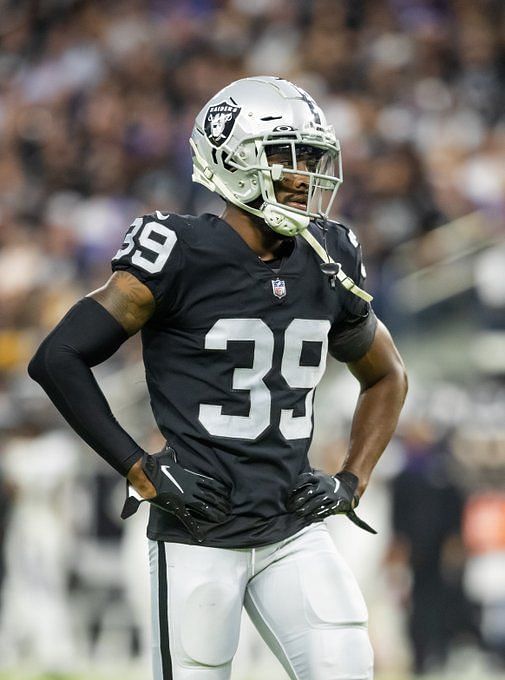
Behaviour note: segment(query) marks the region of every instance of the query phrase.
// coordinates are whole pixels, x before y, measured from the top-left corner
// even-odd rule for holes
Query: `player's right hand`
[[[231,508],[228,489],[220,482],[209,477],[187,470],[176,462],[174,450],[167,446],[162,452],[152,455],[145,453],[141,460],[141,468],[157,493],[153,497],[145,498],[137,492],[131,483],[127,482],[127,496],[121,515],[122,519],[126,519],[135,513],[142,502],[147,501],[162,510],[174,515],[181,521],[196,540],[202,541],[206,533],[198,520],[215,524],[224,522],[228,518]]]

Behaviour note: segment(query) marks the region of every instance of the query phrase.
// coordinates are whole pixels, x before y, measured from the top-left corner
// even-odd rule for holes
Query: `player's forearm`
[[[133,464],[144,452],[117,422],[91,371],[91,367],[100,363],[113,354],[127,338],[126,332],[99,303],[86,298],[75,305],[41,345],[29,365],[29,375],[42,386],[56,407],[75,431],[100,455],[121,474],[126,475]]]
[[[358,492],[361,496],[368,484],[372,471],[395,431],[407,391],[407,378],[402,364],[398,364],[395,368],[371,386],[362,389],[356,407],[352,424],[347,458],[343,470],[353,472],[359,479]]]

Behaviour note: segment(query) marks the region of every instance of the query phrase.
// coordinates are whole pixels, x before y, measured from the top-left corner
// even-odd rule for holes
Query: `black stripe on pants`
[[[165,546],[164,541],[158,541],[158,595],[159,611],[160,649],[162,664],[162,670],[163,680],[173,680],[172,666],[169,643],[168,612],[167,581]]]

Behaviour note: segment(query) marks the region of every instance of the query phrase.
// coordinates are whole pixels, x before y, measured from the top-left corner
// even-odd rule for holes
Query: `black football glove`
[[[127,480],[127,496],[121,514],[121,519],[126,519],[135,513],[141,503],[145,500],[160,509],[176,516],[197,541],[202,541],[210,527],[204,529],[199,522],[218,524],[226,520],[231,510],[229,491],[222,483],[209,477],[185,469],[175,461],[175,451],[168,447],[161,452],[153,455],[145,453],[140,466],[155,488],[157,495],[150,499],[143,499]]]
[[[374,534],[378,533],[365,522],[357,517],[354,510],[360,500],[357,493],[358,479],[352,472],[342,472],[332,476],[316,469],[311,472],[303,473],[298,477],[296,485],[291,489],[288,495],[287,506],[288,511],[293,512],[300,517],[309,517],[314,520],[323,519],[334,514],[346,514],[351,521],[361,528]]]

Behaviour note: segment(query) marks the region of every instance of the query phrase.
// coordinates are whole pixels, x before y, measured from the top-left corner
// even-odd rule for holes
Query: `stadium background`
[[[145,511],[124,525],[118,518],[124,486],[119,479],[73,436],[26,373],[26,363],[40,340],[74,301],[107,280],[110,260],[133,217],[159,207],[164,212],[220,211],[220,201],[191,183],[188,138],[196,112],[210,96],[230,81],[247,75],[272,74],[287,77],[308,90],[322,104],[343,145],[344,181],[335,215],[354,229],[362,241],[376,310],[391,328],[408,365],[411,389],[398,432],[382,460],[360,510],[381,532],[373,539],[339,517],[329,521],[334,537],[359,578],[369,604],[379,679],[405,679],[413,673],[459,678],[505,678],[505,229],[504,14],[501,0],[100,0],[1,0],[0,9],[0,678],[149,678],[147,569],[143,546]],[[151,451],[159,445],[145,395],[138,339],[132,339],[97,373],[120,421]],[[318,393],[313,463],[331,468],[331,458],[342,453],[357,388],[344,369],[333,361]],[[271,680],[285,677],[246,619],[233,675],[238,680]]]

